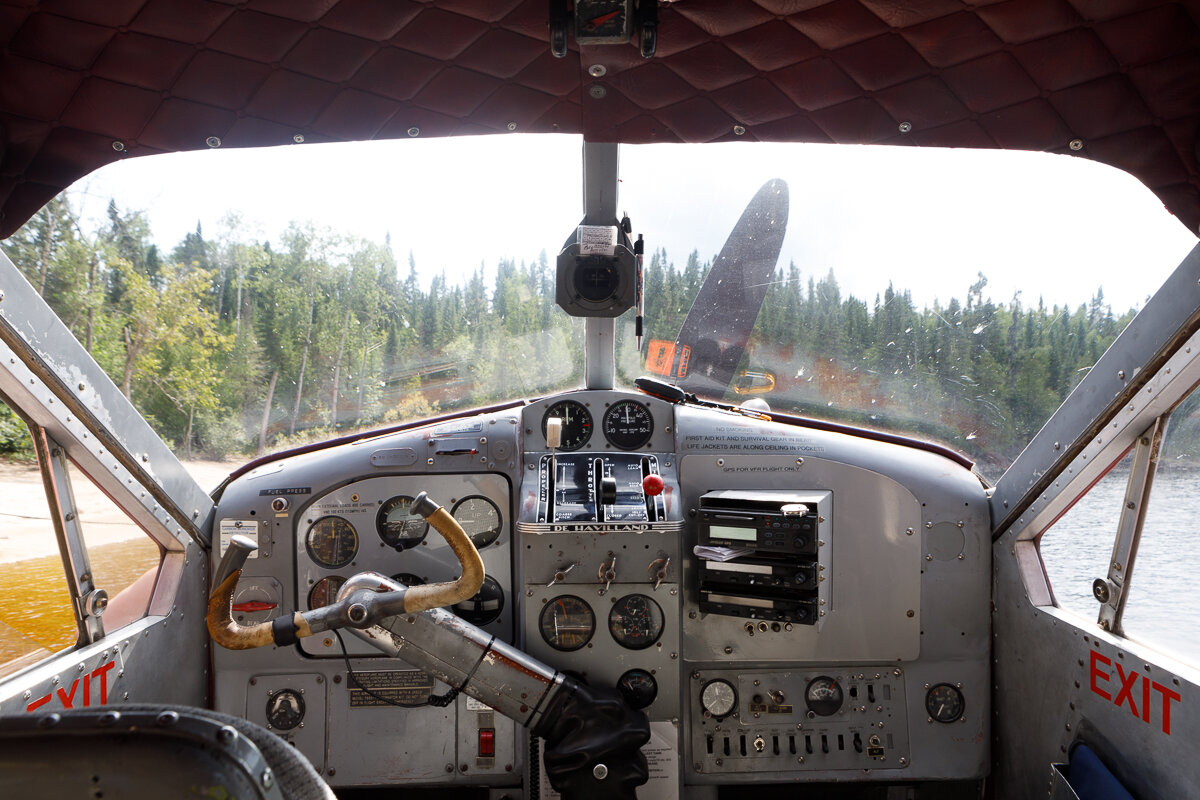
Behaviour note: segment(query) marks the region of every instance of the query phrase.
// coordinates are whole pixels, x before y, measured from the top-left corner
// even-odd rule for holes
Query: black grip
[[[272,634],[275,644],[279,646],[295,645],[299,640],[297,633],[297,627],[292,616],[285,615],[277,618],[272,622]]]

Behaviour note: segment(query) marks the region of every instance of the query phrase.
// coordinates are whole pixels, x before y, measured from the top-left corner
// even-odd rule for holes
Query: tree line
[[[412,256],[399,264],[389,240],[377,243],[294,222],[274,243],[249,236],[238,217],[226,217],[213,236],[198,226],[168,253],[159,252],[145,214],[108,205],[106,223],[93,232],[82,229],[66,195],[59,195],[2,245],[5,252],[158,432],[184,456],[249,455],[309,439],[577,385],[582,375],[582,326],[554,305],[554,267],[544,252],[527,261],[500,259],[486,272],[483,263],[452,277],[437,274],[425,289]],[[981,273],[962,299],[918,309],[908,291],[889,285],[871,300],[843,295],[833,274],[803,274],[794,263],[777,267],[742,367],[749,384],[775,382],[765,399],[777,409],[897,428],[948,442],[978,458],[1011,460],[1132,317],[1133,309],[1115,316],[1100,291],[1077,308],[992,301]],[[647,256],[645,303],[647,338],[673,340],[712,264],[693,251],[680,266],[660,249]],[[627,382],[644,371],[629,326],[619,325],[618,373]],[[23,448],[8,419],[0,419],[0,452]]]

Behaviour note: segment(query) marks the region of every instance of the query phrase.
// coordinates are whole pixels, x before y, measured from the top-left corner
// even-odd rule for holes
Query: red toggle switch
[[[646,496],[655,497],[661,494],[664,490],[664,482],[661,476],[654,474],[647,474],[642,481],[642,485],[643,491]]]
[[[494,729],[479,729],[478,754],[481,757],[494,757],[495,753],[494,742]]]

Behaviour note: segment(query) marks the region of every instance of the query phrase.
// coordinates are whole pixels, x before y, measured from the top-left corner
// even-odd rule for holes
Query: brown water
[[[76,642],[77,629],[71,607],[62,561],[58,555],[54,555],[0,564],[0,675],[11,672],[27,663],[29,655],[39,657],[67,648]],[[143,535],[137,538],[96,546],[89,549],[89,557],[97,587],[105,589],[111,599],[160,562],[160,551],[153,541]]]

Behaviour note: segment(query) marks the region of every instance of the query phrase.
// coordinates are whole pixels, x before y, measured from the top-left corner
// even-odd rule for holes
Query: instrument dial
[[[926,707],[929,715],[932,719],[942,723],[949,723],[954,722],[961,718],[965,709],[965,700],[960,690],[952,685],[944,683],[933,686],[928,691],[926,697]]]
[[[465,498],[452,508],[452,514],[477,548],[482,548],[496,541],[501,532],[501,515],[494,503],[482,496],[476,495]]]
[[[609,624],[610,632],[616,642],[627,649],[640,650],[652,646],[662,635],[665,617],[661,608],[656,601],[645,595],[639,594],[631,594],[620,599],[613,606],[609,616]]]
[[[636,711],[647,707],[653,703],[657,696],[658,686],[654,677],[649,671],[639,668],[635,668],[627,671],[621,675],[617,682],[618,690],[629,705]]]
[[[595,630],[595,617],[591,608],[584,600],[572,595],[562,595],[552,600],[543,607],[539,617],[539,625],[541,634],[546,643],[556,650],[568,652],[583,648],[590,640]]]
[[[359,544],[358,535],[353,525],[342,517],[334,516],[325,516],[315,521],[308,530],[305,540],[307,554],[321,566],[334,569],[344,567],[352,561],[357,553]]]
[[[820,716],[830,716],[834,714],[841,708],[844,698],[843,690],[834,677],[820,676],[810,681],[806,689],[805,697],[808,708],[814,713]]]
[[[731,683],[722,679],[714,679],[702,686],[700,699],[705,715],[717,719],[721,719],[729,715],[737,708],[737,691]]]
[[[413,497],[400,495],[391,498],[380,506],[376,519],[377,532],[381,540],[387,545],[401,551],[418,546],[425,538],[429,529],[428,523],[419,515],[412,512]]]
[[[562,400],[551,405],[544,414],[542,422],[542,432],[545,437],[547,426],[547,420],[552,417],[559,417],[562,421],[561,440],[559,449],[565,452],[574,451],[583,447],[589,440],[592,432],[593,422],[591,415],[585,406],[575,400]]]
[[[644,446],[650,439],[653,433],[653,419],[650,411],[644,404],[631,400],[624,400],[615,403],[607,409],[602,419],[602,429],[607,440],[613,446],[623,450],[633,450]]]
[[[303,720],[306,708],[303,695],[292,689],[284,689],[271,694],[268,698],[266,708],[266,715],[268,723],[274,729],[283,731],[290,730],[298,726]]]
[[[460,617],[477,626],[488,624],[499,618],[504,606],[505,597],[503,589],[497,581],[491,576],[485,576],[479,592],[473,596],[454,605],[451,609]]]
[[[336,601],[337,593],[345,582],[344,578],[337,576],[330,576],[321,579],[315,583],[308,595],[308,609],[317,609],[331,604]]]

